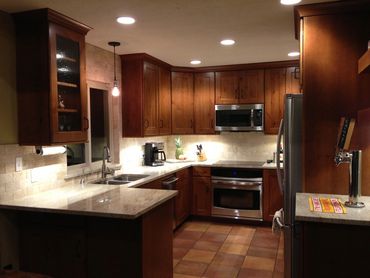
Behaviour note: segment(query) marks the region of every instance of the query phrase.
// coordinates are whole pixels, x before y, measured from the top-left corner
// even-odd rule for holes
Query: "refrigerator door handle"
[[[280,164],[280,146],[282,138],[283,132],[284,122],[283,118],[280,123],[278,135],[277,139],[276,154],[277,159],[276,166],[277,173],[278,183],[281,193],[283,193],[283,181]]]

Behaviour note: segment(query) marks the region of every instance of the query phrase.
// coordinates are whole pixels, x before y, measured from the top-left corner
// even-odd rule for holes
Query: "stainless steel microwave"
[[[217,131],[263,131],[264,119],[264,104],[247,104],[245,105],[215,105],[215,116],[216,120],[215,129]]]

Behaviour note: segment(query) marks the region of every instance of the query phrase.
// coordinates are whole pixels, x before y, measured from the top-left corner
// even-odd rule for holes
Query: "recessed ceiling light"
[[[193,60],[189,63],[193,65],[197,65],[201,64],[201,61],[200,60]]]
[[[220,44],[227,46],[235,44],[235,41],[231,39],[225,39],[221,41],[220,40]]]
[[[122,17],[118,17],[117,20],[118,23],[128,25],[135,23],[135,19],[131,17],[128,17],[124,16]]]
[[[300,55],[300,53],[295,51],[293,52],[288,53],[288,56],[291,57],[296,57]]]
[[[284,5],[293,5],[298,3],[302,1],[300,0],[280,0],[280,3]]]

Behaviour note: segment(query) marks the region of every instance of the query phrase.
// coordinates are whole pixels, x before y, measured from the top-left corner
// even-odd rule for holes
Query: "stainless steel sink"
[[[111,178],[111,179],[115,181],[128,182],[136,181],[147,177],[150,175],[136,174],[123,174],[121,175],[115,176]]]
[[[120,185],[125,184],[142,179],[149,176],[150,175],[134,174],[124,174],[116,176],[115,176],[104,179],[100,179],[92,182],[92,183],[97,184],[116,185]]]

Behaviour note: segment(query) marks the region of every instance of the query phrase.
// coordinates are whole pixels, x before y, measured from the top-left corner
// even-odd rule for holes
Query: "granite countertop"
[[[0,201],[0,208],[6,209],[50,212],[68,214],[86,215],[132,219],[136,218],[175,196],[178,191],[135,188],[155,180],[172,174],[180,170],[194,166],[213,167],[211,166],[224,167],[234,167],[229,164],[225,165],[215,161],[208,161],[202,162],[188,161],[190,162],[166,163],[162,166],[155,167],[145,166],[125,167],[121,170],[116,172],[116,175],[125,174],[144,174],[149,176],[139,180],[122,185],[101,185],[90,182],[85,185],[79,185],[67,186],[39,193],[10,201]],[[275,169],[277,164],[260,163],[259,166],[244,165],[245,168]],[[239,163],[236,167],[243,167]]]
[[[307,193],[297,193],[296,198],[296,221],[314,222],[331,223],[336,224],[351,225],[355,225],[370,226],[370,196],[361,196],[360,201],[365,203],[365,207],[360,209],[356,208],[352,208],[346,207],[347,213],[345,214],[326,213],[316,212],[311,212],[309,208],[309,204],[308,199],[310,196],[317,197],[322,197],[329,198],[327,197],[340,198],[343,202],[348,200],[348,195],[321,194]]]

